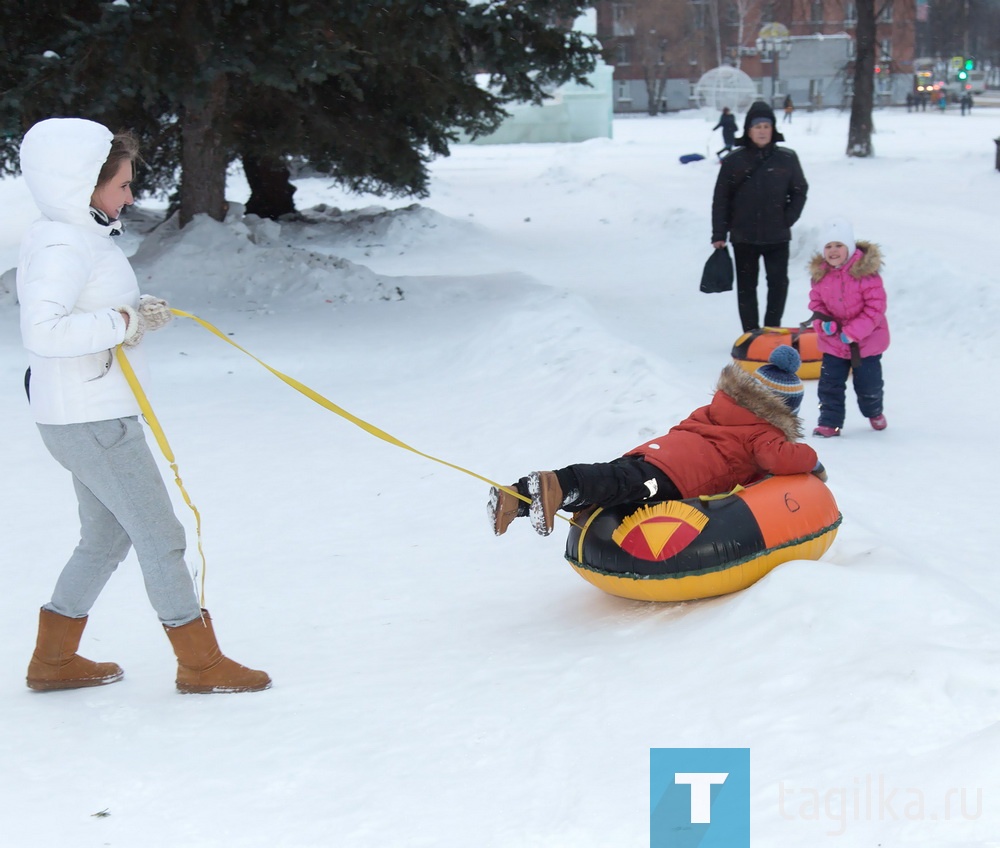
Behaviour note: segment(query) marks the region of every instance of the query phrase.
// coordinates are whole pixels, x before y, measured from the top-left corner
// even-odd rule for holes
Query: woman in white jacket
[[[50,601],[41,608],[37,641],[27,674],[27,686],[38,691],[112,684],[124,676],[118,664],[93,662],[76,654],[90,608],[115,569],[134,546],[150,600],[172,644],[178,660],[177,688],[183,692],[257,691],[271,686],[268,674],[241,666],[220,654],[208,613],[200,608],[193,581],[184,560],[185,536],[138,420],[139,405],[112,352],[123,343],[140,381],[147,371],[140,342],[146,330],[161,328],[173,317],[165,300],[139,295],[136,275],[113,237],[121,233],[120,212],[133,202],[131,185],[138,148],[132,135],[113,135],[106,127],[84,119],[42,120],[25,134],[20,150],[21,171],[43,218],[32,224],[22,242],[17,273],[21,333],[30,364],[26,385],[34,418],[48,451],[71,473],[79,505],[81,540],[60,574]]]

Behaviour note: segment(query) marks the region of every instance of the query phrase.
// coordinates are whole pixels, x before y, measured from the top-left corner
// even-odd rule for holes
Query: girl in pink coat
[[[823,227],[823,252],[814,256],[810,264],[812,283],[809,306],[813,313],[813,325],[818,337],[818,346],[823,355],[818,391],[820,406],[819,422],[812,435],[826,438],[839,436],[845,417],[846,380],[851,375],[860,410],[875,430],[885,430],[887,423],[883,411],[883,385],[881,354],[888,348],[890,339],[886,314],[886,295],[879,272],[882,266],[881,252],[876,244],[863,241],[855,242],[852,225],[845,218],[834,218]]]

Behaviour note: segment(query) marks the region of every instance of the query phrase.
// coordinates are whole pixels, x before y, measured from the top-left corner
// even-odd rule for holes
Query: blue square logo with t
[[[745,748],[650,748],[650,848],[750,848],[750,750]]]

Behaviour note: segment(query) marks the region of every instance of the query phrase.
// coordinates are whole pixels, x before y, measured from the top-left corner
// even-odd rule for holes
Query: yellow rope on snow
[[[277,370],[239,345],[210,323],[193,314],[177,309],[171,309],[174,315],[193,320],[211,333],[251,358],[285,383],[317,404],[354,424],[370,434],[390,444],[461,472],[515,495],[520,499],[530,503],[530,499],[521,495],[511,488],[503,486],[488,478],[461,466],[436,457],[416,449],[377,427],[359,418],[299,381]]]
[[[172,307],[171,312],[176,316],[192,320],[217,337],[248,356],[285,383],[314,402],[357,426],[376,438],[430,460],[466,474],[508,493],[529,504],[530,499],[512,488],[498,483],[469,469],[423,452],[405,443],[383,430],[359,418],[299,381],[277,370],[232,340],[216,327],[198,316]],[[125,376],[136,397],[145,420],[153,433],[162,453],[169,463],[185,502],[195,515],[198,549],[202,564],[200,586],[201,605],[205,606],[205,576],[208,566],[203,552],[200,514],[184,487],[171,447],[150,403],[125,354],[120,345],[116,350],[116,357]],[[573,525],[572,519],[557,513],[558,517]]]
[[[371,435],[395,446],[473,477],[510,494],[527,504],[531,499],[510,488],[468,469],[413,448],[385,431],[359,418],[299,381],[277,370],[232,340],[215,326],[192,313],[172,308],[171,312],[176,316],[190,319],[220,339],[248,356],[285,383],[314,402],[359,427]],[[197,546],[202,563],[201,576],[201,605],[205,606],[205,575],[207,567],[202,545],[201,520],[200,513],[190,498],[181,480],[172,450],[152,407],[121,346],[116,349],[117,359],[164,456],[170,464],[185,502],[196,516]],[[558,517],[572,524],[571,519],[557,513]]]

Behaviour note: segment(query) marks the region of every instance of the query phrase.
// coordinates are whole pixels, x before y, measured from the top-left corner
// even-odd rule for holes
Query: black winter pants
[[[572,501],[564,504],[566,510],[575,512],[590,506],[610,507],[622,504],[637,503],[647,500],[668,500],[681,499],[682,495],[669,477],[657,467],[637,456],[625,456],[608,463],[576,464],[555,471],[565,496],[576,495]]]
[[[764,245],[745,243],[733,243],[739,312],[744,332],[757,329],[762,326],[777,327],[781,325],[788,289],[789,242]],[[763,326],[760,322],[757,292],[759,273],[759,264],[763,257],[767,283],[767,298]]]

